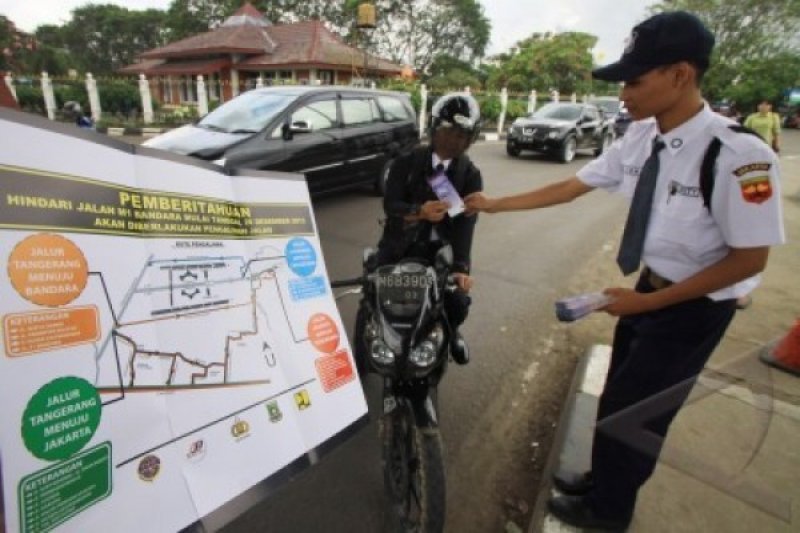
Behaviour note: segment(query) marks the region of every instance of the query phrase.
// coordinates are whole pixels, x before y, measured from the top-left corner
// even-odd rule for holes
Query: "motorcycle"
[[[380,432],[385,490],[390,504],[389,518],[392,529],[408,532],[433,533],[442,531],[444,526],[446,498],[442,442],[439,427],[437,388],[446,370],[453,332],[444,309],[444,292],[456,290],[455,280],[449,273],[453,258],[450,246],[445,244],[436,253],[432,262],[412,257],[393,264],[369,268],[374,259],[372,250],[365,251],[363,276],[357,279],[332,282],[332,288],[358,285],[357,289],[348,292],[361,294],[353,341],[356,362],[360,372],[373,371],[383,378],[383,407],[380,423]]]

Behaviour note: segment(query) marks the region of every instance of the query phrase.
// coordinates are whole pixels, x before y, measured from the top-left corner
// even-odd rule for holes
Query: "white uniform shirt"
[[[712,112],[706,103],[701,112],[682,125],[665,134],[660,134],[655,118],[632,123],[624,137],[599,158],[588,164],[578,172],[578,178],[587,185],[632,197],[640,170],[650,153],[654,138],[658,136],[667,144],[660,154],[660,167],[643,252],[643,263],[660,275],[677,283],[721,260],[731,249],[776,245],[785,242],[781,205],[778,161],[771,148],[755,135],[734,132],[727,128],[735,122]],[[723,142],[717,161],[710,213],[704,206],[700,186],[700,167],[707,148],[715,135]],[[707,295],[715,300],[735,298],[748,294],[760,282],[758,275]]]

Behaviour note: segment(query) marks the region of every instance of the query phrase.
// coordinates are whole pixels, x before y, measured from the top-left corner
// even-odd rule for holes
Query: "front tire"
[[[369,315],[366,305],[360,303],[355,320],[353,342],[353,355],[356,365],[358,375],[362,378],[368,373],[369,367],[368,359],[369,350],[364,335]]]
[[[577,146],[577,141],[574,135],[571,134],[566,137],[561,146],[558,153],[559,160],[563,163],[569,163],[574,160],[576,154]]]
[[[512,157],[517,157],[519,156],[521,151],[518,147],[511,143],[507,143],[506,148],[507,154]]]
[[[438,428],[421,428],[417,426],[411,405],[406,401],[400,401],[394,410],[383,416],[381,423],[384,481],[389,504],[388,519],[391,531],[426,533],[440,533],[444,527],[446,501],[445,496],[445,480],[441,437]]]
[[[380,173],[376,178],[373,188],[373,191],[376,196],[385,196],[386,190],[389,174],[391,167],[394,162],[394,158],[389,158],[385,163]]]

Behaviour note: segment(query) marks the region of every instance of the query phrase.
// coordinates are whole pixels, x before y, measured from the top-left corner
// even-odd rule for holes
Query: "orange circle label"
[[[335,351],[339,345],[340,337],[338,329],[334,321],[327,314],[321,313],[317,313],[312,316],[308,323],[308,337],[315,348],[321,352],[327,353],[331,353]]]
[[[86,286],[88,274],[87,262],[81,250],[71,241],[59,235],[51,234],[38,234],[29,237],[17,244],[11,253],[8,262],[8,276],[15,290],[24,298],[38,305],[54,307],[68,304],[78,297]]]

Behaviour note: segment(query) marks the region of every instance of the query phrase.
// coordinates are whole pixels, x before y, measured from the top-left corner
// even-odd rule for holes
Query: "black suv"
[[[555,102],[547,104],[529,116],[515,120],[509,131],[506,148],[509,155],[517,157],[522,150],[531,150],[556,155],[560,161],[567,163],[573,160],[577,149],[589,148],[594,150],[594,155],[599,155],[613,142],[614,136],[610,121],[606,120],[602,112],[594,105],[578,103],[560,103]]]
[[[419,141],[418,123],[408,95],[404,93],[331,86],[284,86],[251,90],[222,105],[194,124],[184,126],[148,140],[146,146],[196,157],[230,167],[304,173],[311,194],[366,184],[374,187],[376,193],[383,194],[390,164],[396,156],[412,149]]]
[[[632,120],[620,99],[616,97],[597,97],[589,100],[589,103],[598,107],[604,114],[606,119],[611,121],[613,130],[616,138],[622,137],[625,133]]]

